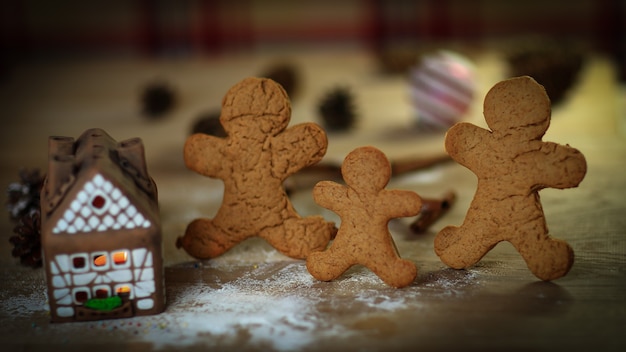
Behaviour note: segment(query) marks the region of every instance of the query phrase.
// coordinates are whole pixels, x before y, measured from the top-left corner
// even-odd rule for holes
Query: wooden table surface
[[[626,128],[626,95],[615,80],[613,66],[602,57],[592,57],[585,66],[579,81],[561,105],[553,107],[552,124],[544,140],[573,146],[585,153],[589,171],[578,189],[540,191],[550,233],[572,244],[577,258],[568,275],[553,282],[541,282],[533,276],[510,244],[501,243],[475,266],[463,271],[446,268],[433,251],[433,237],[442,226],[461,224],[476,187],[474,174],[452,162],[395,177],[388,187],[414,190],[423,197],[437,197],[452,189],[459,197],[454,207],[425,234],[415,236],[408,228],[411,218],[392,220],[390,227],[402,257],[416,262],[419,272],[415,283],[404,289],[391,289],[365,268],[356,266],[334,282],[318,282],[307,273],[304,262],[284,257],[260,239],[250,239],[213,261],[198,262],[173,246],[188,222],[199,216],[212,216],[220,205],[222,187],[219,181],[207,179],[184,169],[181,149],[193,120],[204,111],[218,108],[225,90],[244,77],[256,74],[278,57],[269,55],[252,58],[243,55],[213,59],[203,58],[159,60],[129,59],[42,62],[17,65],[0,83],[0,97],[3,126],[0,141],[0,186],[16,180],[20,168],[39,168],[45,172],[48,135],[79,136],[86,128],[101,127],[117,140],[140,136],[145,144],[149,171],[157,183],[163,224],[167,309],[161,315],[98,322],[50,324],[42,269],[23,268],[10,256],[12,227],[7,216],[0,216],[0,229],[5,238],[0,243],[0,345],[3,351],[96,350],[144,351],[149,350],[407,350],[426,351],[449,350],[540,351],[547,350],[622,350],[626,345]],[[353,90],[360,119],[358,129],[348,134],[330,134],[327,161],[338,161],[353,148],[366,144],[377,146],[393,160],[408,156],[426,157],[443,153],[443,134],[423,135],[412,130],[413,110],[408,103],[406,79],[376,74],[376,61],[359,51],[309,53],[287,57],[301,70],[301,92],[293,98],[293,123],[316,120],[315,103],[327,89],[344,84]],[[175,87],[179,105],[162,120],[150,120],[140,116],[139,92],[152,78],[163,78]],[[489,88],[505,76],[504,64],[494,52],[474,55],[479,82],[477,96],[467,119],[482,126],[482,99]],[[308,187],[293,193],[293,204],[302,215],[319,214],[336,221],[336,215],[315,205]]]

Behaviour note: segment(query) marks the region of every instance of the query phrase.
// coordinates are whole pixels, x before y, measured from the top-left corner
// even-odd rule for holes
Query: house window
[[[79,287],[81,288],[75,288],[72,295],[75,303],[78,304],[82,304],[91,298],[90,293],[88,289],[83,287]]]
[[[69,265],[71,265],[71,268],[72,272],[77,273],[82,273],[87,272],[90,268],[89,261],[89,257],[87,253],[78,253],[70,256],[70,260]]]
[[[130,299],[135,299],[134,294],[132,286],[132,284],[128,283],[121,283],[123,284],[118,284],[114,286],[114,291],[116,295],[128,295],[129,300]]]
[[[126,251],[118,251],[113,253],[113,261],[115,265],[122,265],[126,263],[128,259],[128,252]]]
[[[130,258],[130,251],[125,249],[119,249],[121,250],[116,250],[111,252],[111,259],[112,263],[111,266],[116,269],[129,268],[130,266],[131,259]]]
[[[73,267],[76,269],[82,269],[85,267],[86,263],[86,261],[84,257],[74,257],[72,261]]]
[[[72,265],[74,265],[74,269],[81,269],[85,267],[86,261],[85,263],[85,258],[81,257],[75,257],[72,261]]]
[[[110,266],[108,253],[104,252],[94,252],[96,253],[92,253],[92,263],[93,269],[100,270],[107,270]]]
[[[106,298],[110,297],[110,287],[108,286],[98,286],[93,288],[95,298],[100,299]]]
[[[104,266],[106,265],[107,261],[107,256],[105,255],[97,255],[95,256],[94,257],[94,265],[99,267]]]

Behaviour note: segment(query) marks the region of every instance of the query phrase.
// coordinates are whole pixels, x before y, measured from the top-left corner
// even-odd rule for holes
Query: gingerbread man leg
[[[306,263],[308,271],[312,276],[321,281],[330,281],[335,279],[340,276],[353,265],[356,264],[352,257],[348,256],[347,257],[343,251],[336,252],[331,244],[331,247],[325,251],[312,252],[308,257]]]
[[[394,287],[399,288],[407,286],[413,282],[417,275],[417,268],[415,264],[408,260],[399,258],[395,252],[390,251],[384,255],[370,255],[368,261],[369,261],[368,268],[374,272],[377,276],[387,284]]]
[[[208,259],[216,257],[222,254],[240,242],[241,238],[235,238],[232,234],[226,233],[214,224],[212,220],[206,219],[196,219],[188,225],[184,236],[177,239],[176,245],[178,248],[183,247],[187,253],[196,258],[201,259]]]
[[[510,241],[524,259],[532,273],[540,279],[547,281],[557,279],[567,274],[574,262],[574,252],[570,245],[564,241],[552,238],[546,233],[544,220],[530,222],[523,228],[518,230],[519,235],[512,239]]]
[[[300,217],[296,216],[285,220],[282,225],[262,230],[258,235],[264,239],[280,252],[290,257],[305,259],[311,252],[324,250],[336,231],[334,223],[325,221],[321,216]]]
[[[439,232],[435,238],[434,244],[435,252],[445,264],[455,269],[460,269],[467,268],[475,264],[500,241],[493,233],[486,233],[484,228],[464,225],[460,227],[450,226],[446,227]]]

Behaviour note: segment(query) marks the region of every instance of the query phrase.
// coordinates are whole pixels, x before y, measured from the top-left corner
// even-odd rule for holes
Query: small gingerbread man
[[[260,236],[282,253],[290,257],[303,259],[312,251],[325,249],[336,229],[332,222],[326,222],[321,216],[301,217],[296,213],[285,192],[282,184],[285,179],[299,170],[321,160],[327,150],[327,137],[322,128],[313,123],[305,123],[287,128],[291,115],[290,102],[285,92],[279,84],[269,79],[257,78],[247,78],[232,87],[223,98],[220,121],[228,135],[224,138],[201,134],[194,134],[187,139],[184,149],[184,160],[188,168],[205,176],[222,179],[224,183],[224,194],[221,206],[213,219],[197,219],[189,224],[183,237],[177,239],[177,247],[182,247],[191,255],[200,259],[212,258],[220,255],[247,238],[254,236]]]
[[[524,76],[503,81],[495,85],[487,94],[484,101],[484,116],[490,130],[483,129],[469,123],[458,123],[447,132],[445,143],[446,150],[453,159],[476,174],[478,181],[476,193],[461,227],[450,226],[441,230],[435,238],[435,251],[444,263],[454,268],[466,268],[476,263],[499,242],[508,241],[517,249],[534,275],[543,280],[552,280],[564,276],[572,266],[574,258],[573,250],[566,242],[549,236],[547,226],[538,193],[541,189],[549,187],[561,189],[575,187],[582,181],[586,172],[586,162],[583,155],[576,149],[541,140],[549,125],[551,112],[550,101],[543,87],[530,77]]]
[[[387,157],[379,150],[370,146],[358,148],[348,154],[342,165],[341,170],[346,186],[329,181],[321,181],[314,187],[313,194],[316,203],[338,214],[341,219],[341,223],[335,239],[327,250],[311,253],[307,259],[307,268],[311,275],[322,281],[329,281],[338,277],[353,265],[360,264],[370,269],[387,284],[399,288],[409,285],[417,276],[417,268],[413,262],[400,258],[388,228],[388,223],[392,218],[418,215],[421,207],[421,198],[413,191],[393,190],[384,189],[391,177],[391,167]]]

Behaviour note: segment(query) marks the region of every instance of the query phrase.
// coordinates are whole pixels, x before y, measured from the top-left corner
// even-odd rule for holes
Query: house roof
[[[42,191],[41,204],[43,222],[56,219],[53,231],[65,230],[69,226],[63,222],[63,217],[67,218],[67,222],[78,221],[82,222],[101,221],[92,225],[84,225],[84,229],[103,230],[118,225],[110,219],[98,219],[92,215],[102,216],[111,215],[116,219],[121,208],[129,213],[121,215],[130,217],[130,222],[135,221],[138,227],[146,227],[151,224],[148,218],[155,220],[158,213],[157,193],[156,186],[147,172],[143,144],[139,138],[130,139],[118,143],[102,129],[88,129],[76,140],[70,137],[58,137],[54,136],[49,138],[49,164],[47,177]],[[97,203],[106,202],[106,208]],[[81,214],[85,215],[78,220],[74,219]],[[97,209],[102,207],[102,214]]]

